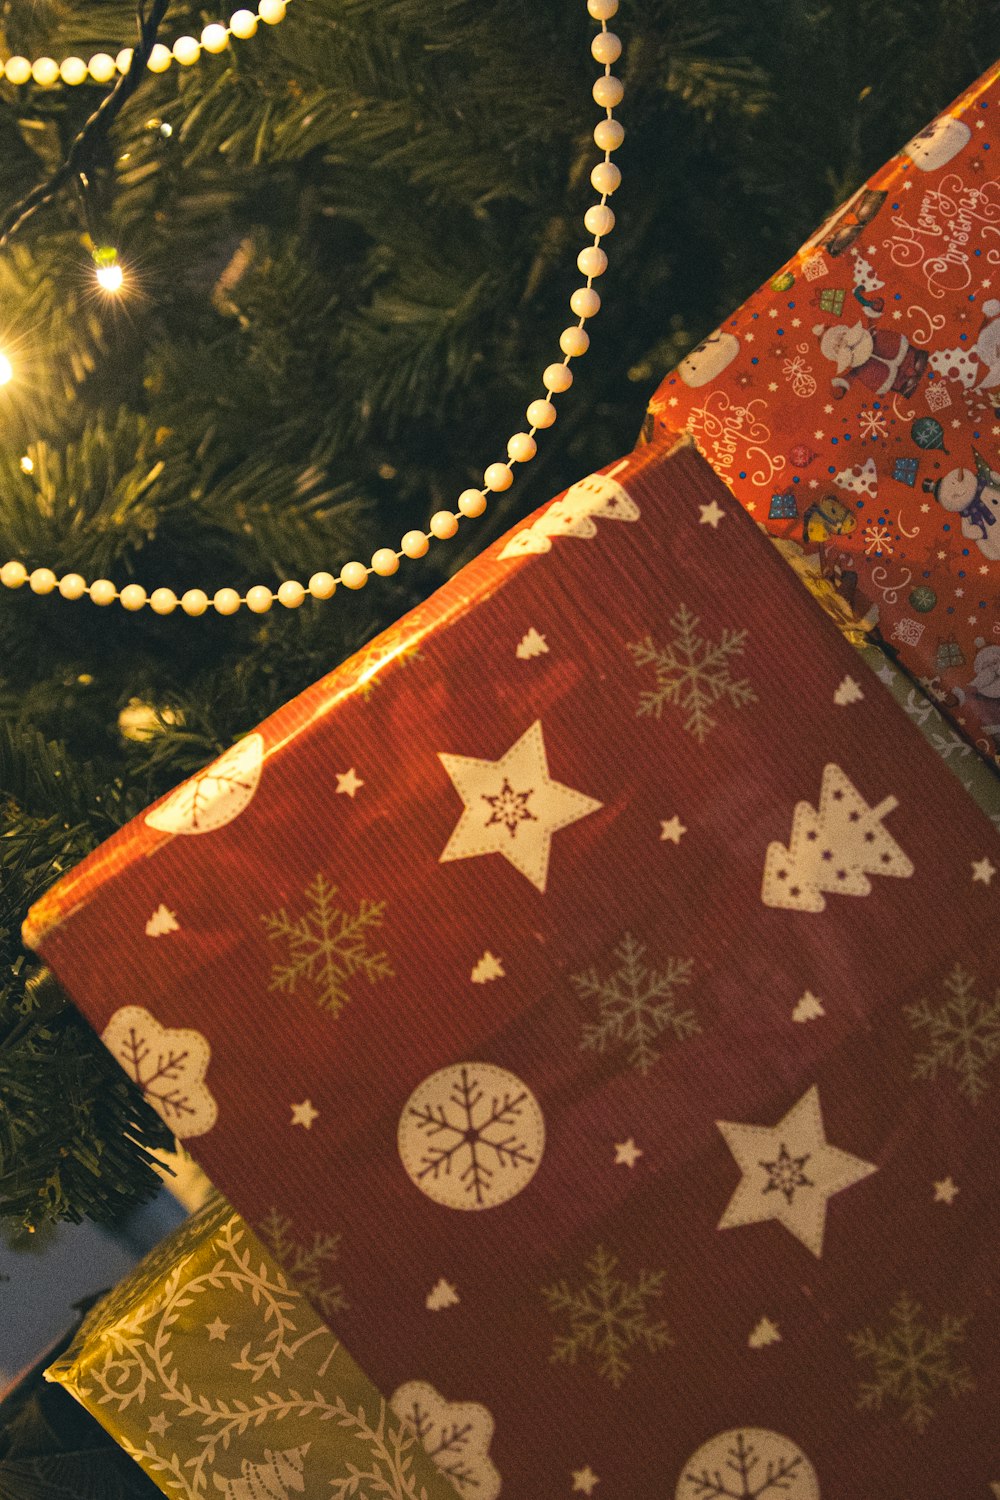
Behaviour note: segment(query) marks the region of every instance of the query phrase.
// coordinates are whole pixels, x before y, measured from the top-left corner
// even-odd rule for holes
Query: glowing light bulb
[[[23,473],[30,476],[34,471],[34,464],[32,458],[28,455],[24,455],[20,460],[20,467]]]
[[[110,245],[94,249],[93,256],[96,269],[96,279],[99,285],[106,293],[115,294],[121,290],[124,282],[124,273],[117,259],[117,250]]]
[[[10,359],[0,350],[0,387],[8,384],[13,378],[14,371]]]
[[[118,264],[98,267],[96,273],[96,279],[103,290],[109,293],[116,293],[121,290],[124,279],[122,268]]]

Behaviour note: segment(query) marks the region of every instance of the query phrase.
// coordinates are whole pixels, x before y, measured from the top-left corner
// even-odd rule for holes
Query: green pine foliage
[[[195,66],[148,78],[92,161],[87,214],[71,191],[35,216],[0,255],[0,340],[18,374],[0,394],[0,558],[177,590],[300,578],[395,541],[473,482],[518,426],[566,322],[593,160],[592,35],[582,0],[292,0],[284,23]],[[632,446],[647,396],[665,370],[759,283],[853,187],[994,59],[1000,35],[989,0],[624,0],[617,27],[626,40],[623,169],[604,308],[558,422],[513,493],[394,579],[295,613],[164,619],[6,591],[0,599],[0,1214],[34,1225],[54,1216],[111,1215],[151,1189],[145,1150],[164,1134],[50,983],[37,984],[17,934],[28,903],[91,846],[433,590],[450,572],[550,494]],[[0,212],[54,170],[103,90],[0,86]],[[123,0],[4,0],[0,39],[6,54],[114,53],[134,36],[134,14]],[[119,246],[129,285],[121,300],[98,297],[82,236]],[[219,13],[179,0],[169,6],[164,38],[195,34]],[[139,738],[122,737],[118,716],[134,699],[151,710]]]

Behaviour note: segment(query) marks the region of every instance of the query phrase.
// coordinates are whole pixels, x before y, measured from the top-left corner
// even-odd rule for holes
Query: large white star
[[[574,1493],[582,1493],[588,1496],[592,1495],[594,1489],[599,1482],[599,1478],[588,1465],[583,1469],[572,1472]]]
[[[716,1121],[743,1175],[717,1227],[723,1229],[776,1219],[817,1256],[821,1257],[828,1199],[878,1170],[875,1165],[827,1143],[821,1115],[818,1087],[812,1086],[774,1127]]]
[[[552,834],[602,807],[602,802],[551,779],[549,775],[541,721],[537,720],[496,762],[440,752],[439,757],[464,803],[464,810],[440,858],[442,862],[499,852],[541,891],[545,892]]]

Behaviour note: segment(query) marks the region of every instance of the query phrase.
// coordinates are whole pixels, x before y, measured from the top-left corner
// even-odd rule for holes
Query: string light
[[[12,364],[10,360],[6,354],[0,351],[0,387],[7,385],[13,378],[14,372]]]
[[[93,250],[93,258],[96,269],[96,280],[103,291],[109,294],[116,294],[122,289],[124,281],[124,272],[117,258],[117,251],[114,247],[106,246]]]
[[[189,589],[179,598],[171,588],[159,587],[150,593],[140,584],[127,584],[120,591],[111,579],[99,578],[88,584],[82,575],[70,572],[60,577],[49,567],[30,569],[16,559],[0,566],[0,585],[13,590],[27,585],[37,596],[58,592],[64,600],[87,598],[101,608],[118,601],[129,613],[148,607],[157,615],[170,615],[178,608],[195,618],[211,609],[227,617],[245,607],[253,614],[265,614],[275,602],[290,610],[300,607],[307,596],[327,601],[340,587],[352,591],[364,588],[370,575],[394,576],[402,559],[425,557],[432,541],[454,538],[461,520],[484,514],[490,493],[507,491],[513,483],[515,466],[532,461],[537,450],[534,434],[553,425],[558,414],[553,397],[568,391],[574,382],[571,361],[587,352],[590,341],[584,324],[600,310],[602,300],[592,283],[607,270],[608,259],[599,242],[615,227],[615,216],[607,201],[621,183],[621,173],[610,156],[624,141],[624,130],[611,114],[624,95],[624,85],[610,70],[622,51],[620,40],[605,23],[617,13],[619,0],[587,0],[588,13],[602,26],[591,47],[592,57],[604,67],[591,92],[605,116],[594,129],[594,141],[604,157],[592,170],[589,181],[601,200],[587,209],[583,223],[594,240],[577,255],[577,267],[586,281],[568,299],[577,322],[564,329],[559,339],[563,360],[548,365],[542,375],[543,395],[531,401],[525,411],[529,429],[510,436],[506,460],[488,464],[481,488],[467,488],[458,497],[456,511],[440,510],[431,517],[428,531],[410,530],[402,537],[398,550],[383,546],[374,553],[369,566],[355,559],[343,564],[338,577],[324,570],[312,574],[306,585],[293,579],[282,582],[274,593],[267,585],[254,585],[244,594],[227,586],[210,595],[200,588]],[[123,284],[116,250],[106,247],[93,253],[99,272],[118,270],[115,291]],[[260,15],[267,4],[275,16],[285,0],[261,0]],[[255,21],[251,12],[237,12],[232,19],[234,34],[244,15]]]

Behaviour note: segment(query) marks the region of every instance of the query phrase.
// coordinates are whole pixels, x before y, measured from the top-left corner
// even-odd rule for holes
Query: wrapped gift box
[[[885,166],[768,282],[682,362],[653,396],[649,431],[665,439],[686,430],[741,504],[777,537],[794,540],[813,556],[850,603],[981,753],[995,758],[1000,744],[1000,192],[995,161],[1000,153],[1000,74],[995,67]]]
[[[253,1226],[281,1235],[292,1273],[358,1362],[433,1450],[459,1429],[473,1433],[476,1453],[460,1494],[546,1500],[572,1492],[704,1500],[717,1473],[781,1476],[786,1500],[895,1494],[921,1500],[1000,1481],[998,1457],[983,1440],[1000,1398],[993,1289],[999,1196],[990,1169],[1000,1065],[1000,848],[994,829],[690,442],[651,445],[572,489],[496,544],[423,606],[102,847],[35,907],[26,932],[128,1071]],[[336,1297],[316,1274],[309,1248],[337,1236]]]
[[[288,1497],[398,1496],[400,1500],[454,1500],[454,1489],[328,1329],[280,1264],[223,1200],[215,1198],[165,1241],[89,1315],[67,1351],[46,1372],[47,1379],[68,1389],[167,1496],[196,1500],[221,1492],[231,1500],[284,1500]],[[312,1290],[337,1300],[334,1284],[323,1276],[328,1255],[312,1256]],[[287,1245],[278,1233],[277,1255],[286,1256]]]

